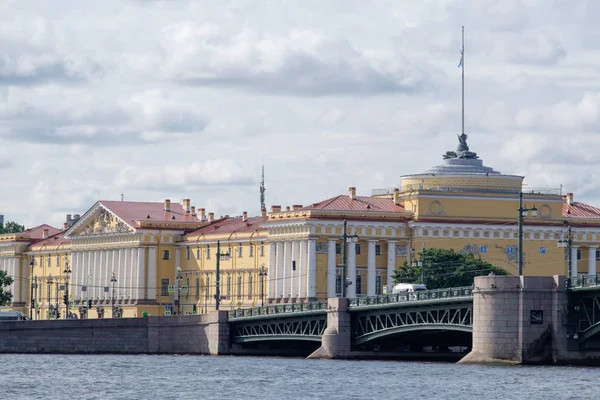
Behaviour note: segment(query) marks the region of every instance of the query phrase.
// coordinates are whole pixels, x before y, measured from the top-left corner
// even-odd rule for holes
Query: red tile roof
[[[244,222],[242,217],[224,218],[213,221],[208,225],[188,234],[187,236],[193,236],[215,234],[248,233],[258,230],[266,230],[266,228],[261,228],[260,224],[269,220],[266,215],[265,217],[250,217]]]
[[[27,234],[32,241],[38,241],[42,239],[43,235],[44,229],[48,229],[48,235],[49,237],[58,233],[62,232],[62,230],[51,226],[47,224],[43,224],[32,228],[27,229],[20,233]]]
[[[169,212],[164,211],[164,202],[139,202],[117,201],[99,201],[100,204],[105,207],[120,218],[126,223],[134,227],[139,226],[134,222],[138,220],[161,222],[200,222],[198,217],[186,212],[181,204],[173,202],[171,204]]]
[[[407,211],[400,205],[394,204],[393,200],[389,198],[378,198],[363,196],[357,196],[353,199],[346,195],[340,195],[302,208],[299,210],[319,210],[342,211],[382,212],[394,212],[403,213]],[[297,211],[295,207],[293,211]]]
[[[64,236],[64,231],[55,234],[46,239],[39,241],[35,243],[34,247],[39,250],[45,246],[44,250],[53,250],[57,249],[62,245],[63,247],[70,244],[70,240],[66,239]]]
[[[579,202],[573,202],[570,204],[566,202],[562,204],[562,216],[566,218],[586,218],[591,219],[596,218],[600,218],[600,208],[595,207],[590,205]]]

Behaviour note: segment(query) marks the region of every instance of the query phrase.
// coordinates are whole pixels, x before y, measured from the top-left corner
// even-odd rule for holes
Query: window
[[[51,267],[51,255],[48,255],[48,262],[47,260],[48,265],[46,266]]]
[[[251,299],[253,294],[253,276],[251,275],[249,275],[248,284],[248,299]]]
[[[249,257],[253,257],[253,253],[254,253],[253,251],[254,247],[255,246],[251,245],[249,247]]]
[[[164,250],[163,253],[163,258],[161,259],[165,260],[169,260],[170,258],[170,250]]]
[[[238,247],[238,257],[240,257],[240,259],[243,255],[243,247],[241,243],[240,243]]]
[[[375,245],[375,254],[376,256],[380,256],[381,254],[381,245]]]
[[[376,286],[375,291],[376,289],[376,295],[381,295],[382,293],[382,277],[380,276],[376,276]]]
[[[206,279],[205,293],[205,297],[208,299],[209,298],[210,290],[210,277],[207,276]]]
[[[200,249],[201,248],[197,247],[196,252],[196,259],[199,260],[200,258]]]
[[[190,247],[188,246],[186,246],[186,259],[189,260],[190,258]]]
[[[56,260],[56,264],[59,268],[60,266],[60,255],[57,255]]]
[[[233,256],[232,247],[230,244],[227,249],[227,254],[230,254],[228,255]]]
[[[356,294],[357,296],[362,294],[362,276],[358,273],[357,272],[356,279]]]
[[[210,245],[207,245],[206,250],[206,259],[210,259]]]
[[[341,254],[341,244],[336,244],[336,254]]]
[[[241,299],[242,293],[242,289],[243,279],[242,275],[239,275],[237,281],[237,294],[238,300]]]
[[[582,251],[579,247],[577,250],[577,260],[581,260],[582,258]]]
[[[487,251],[487,247],[488,246],[484,245],[479,247],[481,248],[479,249],[480,253],[486,253]]]
[[[600,260],[600,250],[596,250],[596,259],[597,261]]]
[[[231,275],[228,275],[227,278],[227,287],[226,289],[227,297],[230,297],[231,295],[231,286],[232,284],[231,279]]]
[[[200,293],[200,278],[198,275],[196,278],[196,288],[195,293],[196,297],[199,297]]]
[[[264,242],[261,242],[260,249],[260,256],[263,257],[264,255]]]
[[[356,255],[360,255],[361,253],[361,245],[357,243],[355,246]]]
[[[542,254],[546,254],[546,247],[540,247],[539,251],[541,255]]]
[[[341,297],[342,293],[341,277],[340,275],[336,275],[336,295],[337,297]]]
[[[161,296],[169,296],[168,288],[170,283],[170,280],[167,278],[163,278],[161,281]]]
[[[190,295],[190,280],[189,276],[187,277],[186,278],[186,282],[187,290],[185,294],[185,297],[189,297]]]

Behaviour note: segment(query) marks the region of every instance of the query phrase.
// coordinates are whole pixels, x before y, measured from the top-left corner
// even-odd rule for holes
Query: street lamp
[[[569,224],[567,231],[567,235],[558,240],[557,244],[559,248],[567,248],[568,266],[568,275],[569,277],[573,276],[573,271],[571,251],[573,242],[573,234],[571,226]]]
[[[180,294],[180,282],[182,278],[181,272],[181,268],[177,266],[176,286],[176,290],[174,294],[174,298],[176,295],[175,303],[177,306],[177,314],[179,315],[181,314],[180,305],[180,298],[179,300]]]
[[[421,269],[421,282],[424,286],[425,284],[425,280],[426,280],[425,276],[424,259],[424,254],[417,259],[414,255],[415,253],[415,249],[411,249],[411,256],[412,260],[411,263],[412,267],[416,268],[417,267]]]
[[[114,318],[115,314],[115,296],[114,298],[115,283],[117,282],[117,278],[113,270],[112,273],[111,279],[110,281],[112,286],[111,301],[112,314],[112,318]]]
[[[347,290],[347,286],[351,285],[352,281],[347,280],[347,244],[350,243],[354,244],[358,241],[358,237],[356,234],[350,235],[347,234],[347,222],[348,221],[344,220],[343,225],[343,252],[342,273],[342,277],[341,281],[342,285],[342,298],[346,297]]]
[[[73,271],[71,271],[67,257],[65,255],[65,268],[63,272],[65,275],[65,279],[66,283],[65,288],[66,293],[65,296],[65,308],[66,306],[65,315],[65,319],[68,319],[69,315],[69,275]]]
[[[531,208],[523,207],[523,192],[521,191],[519,192],[518,225],[518,274],[520,277],[523,273],[523,220],[526,215],[527,217],[530,210],[531,212],[531,216],[536,218],[537,214],[537,209],[535,205]]]
[[[264,279],[267,275],[267,270],[266,272],[265,268],[263,263],[261,266],[261,269],[258,275],[259,275],[260,279],[261,289],[260,296],[261,294],[261,307],[265,306],[264,305]]]
[[[214,295],[215,301],[215,309],[219,311],[220,299],[220,263],[221,257],[223,260],[227,260],[231,257],[229,251],[226,253],[221,253],[220,246],[220,241],[217,241],[216,265],[216,280],[215,297]]]
[[[35,306],[34,291],[35,287],[33,271],[34,271],[35,261],[34,255],[32,255],[31,258],[29,265],[31,268],[31,287],[30,292],[31,290],[30,301],[31,301],[30,308],[30,320],[33,320],[33,310]]]

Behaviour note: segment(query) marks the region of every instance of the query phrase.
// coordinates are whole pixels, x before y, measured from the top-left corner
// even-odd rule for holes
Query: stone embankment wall
[[[133,354],[137,353],[156,354],[208,354],[213,355],[228,354],[230,345],[229,340],[229,329],[226,310],[203,315],[112,319],[42,321],[0,321],[0,353],[77,353],[82,354],[105,353],[120,353]]]

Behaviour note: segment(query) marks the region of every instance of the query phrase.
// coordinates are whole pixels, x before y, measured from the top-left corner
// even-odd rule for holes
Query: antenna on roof
[[[264,165],[262,167],[262,176],[260,186],[260,197],[261,211],[266,210],[265,199],[265,194],[266,190],[265,186],[265,182]]]
[[[125,201],[124,200],[124,195],[122,192],[121,197],[121,202]]]

